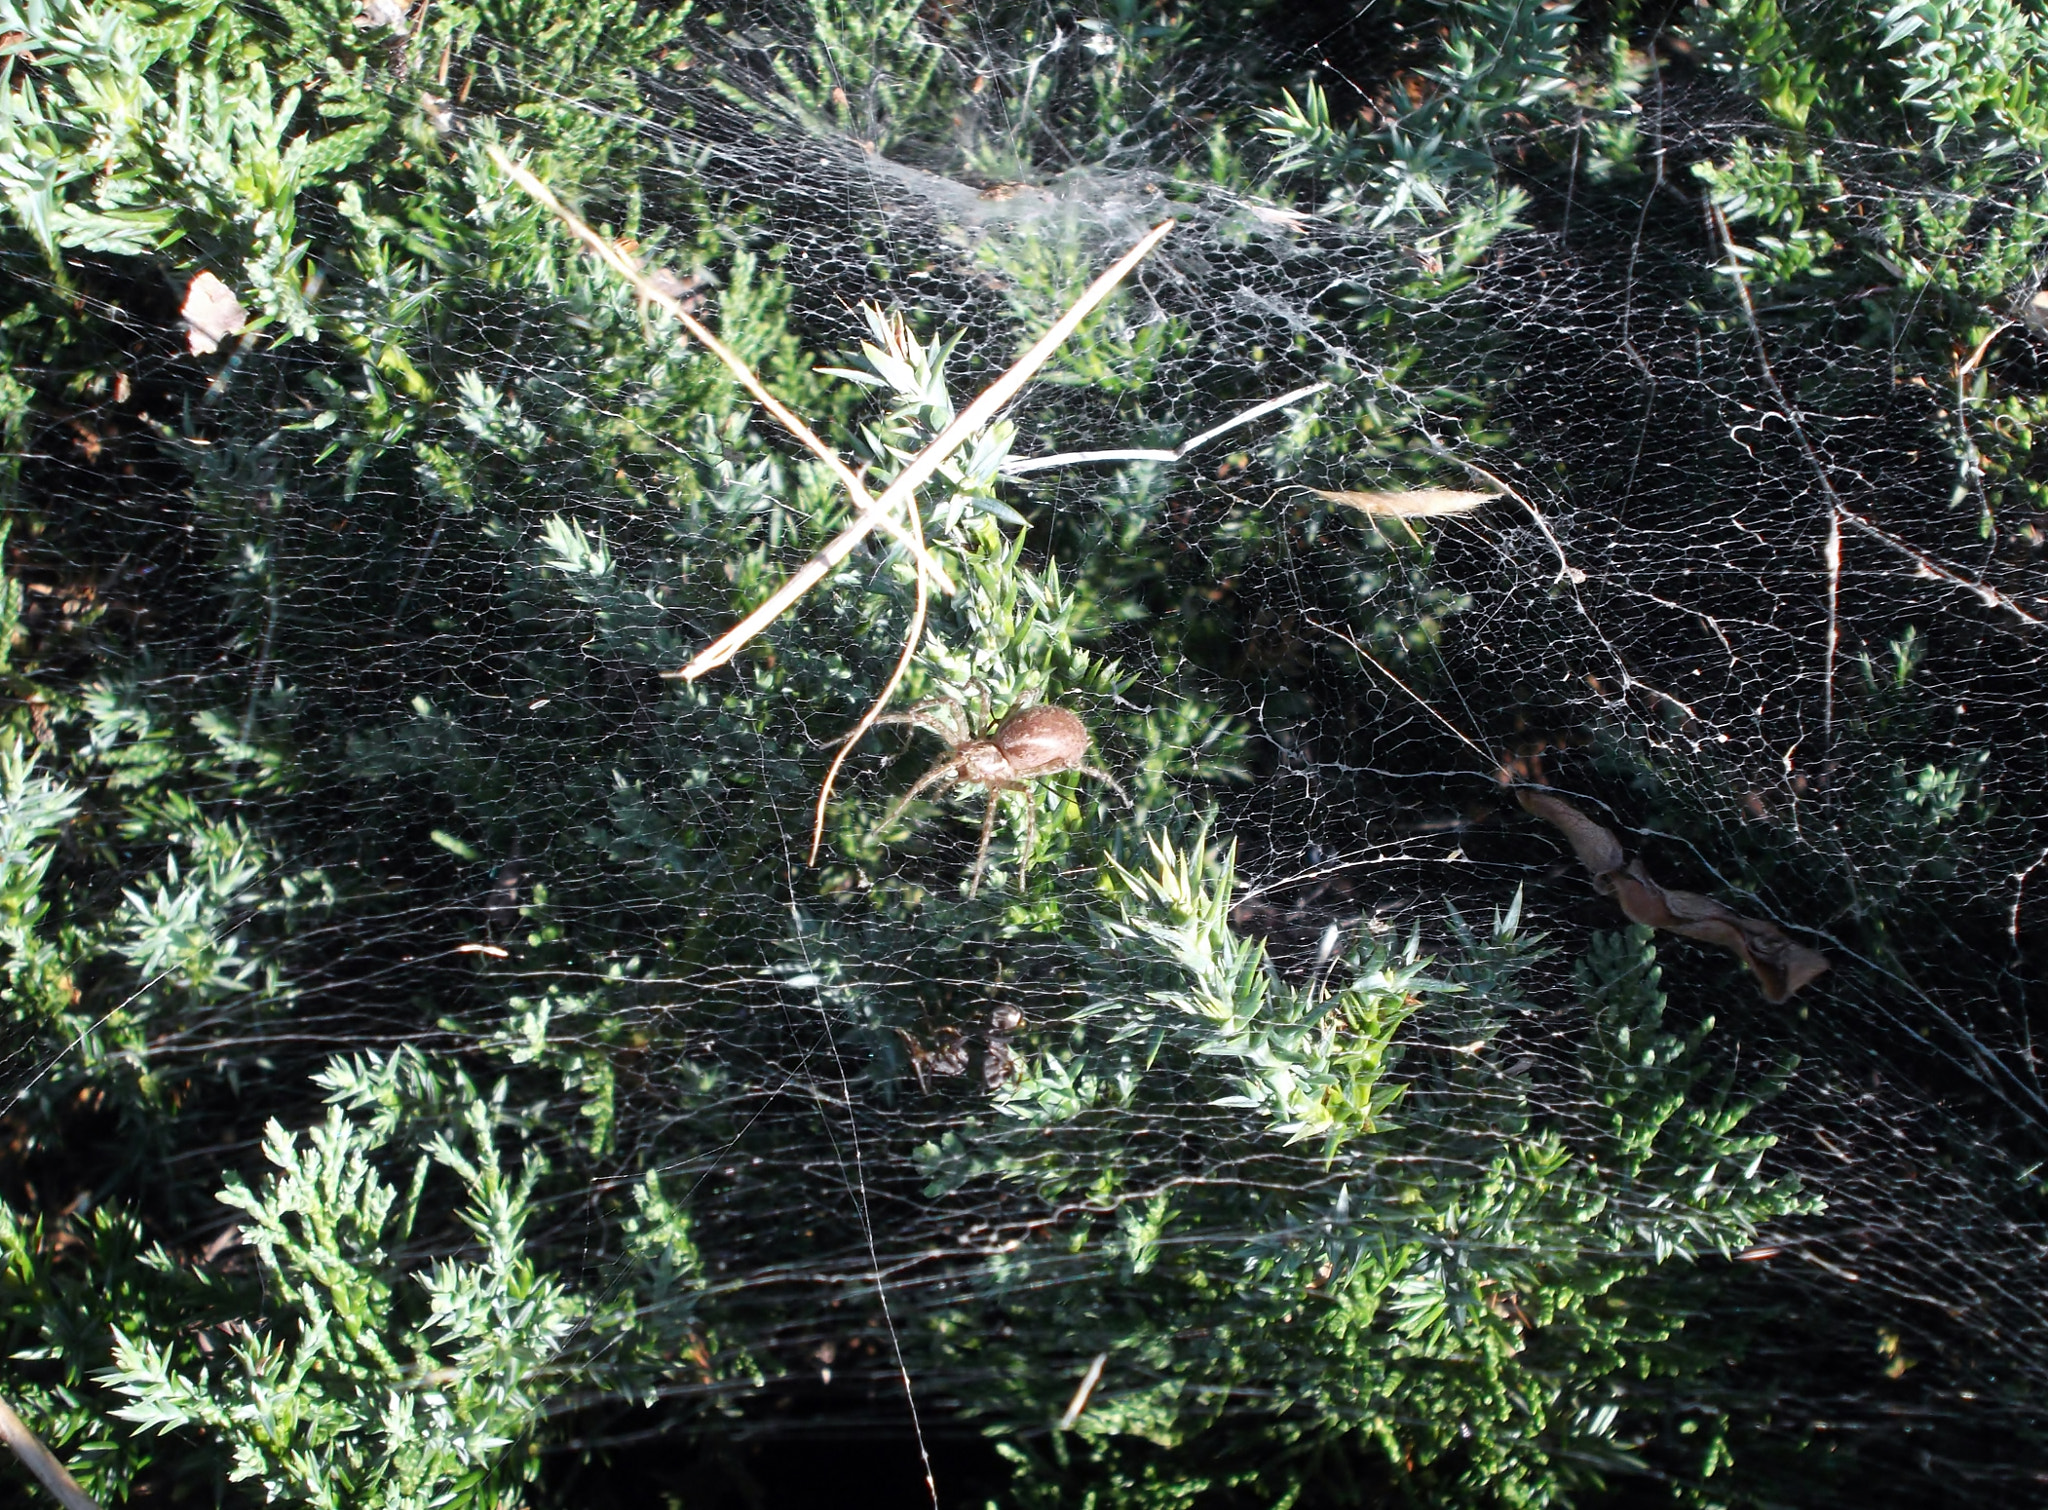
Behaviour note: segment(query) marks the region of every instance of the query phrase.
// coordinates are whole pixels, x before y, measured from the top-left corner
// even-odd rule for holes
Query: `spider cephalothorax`
[[[991,732],[974,736],[964,704],[939,701],[925,703],[877,722],[905,723],[933,732],[947,743],[947,752],[912,785],[882,821],[885,828],[914,800],[933,785],[980,786],[989,792],[969,895],[976,895],[985,866],[1000,794],[1010,791],[1026,791],[1032,779],[1074,772],[1102,781],[1128,802],[1129,798],[1113,777],[1085,762],[1092,738],[1083,722],[1071,712],[1052,705],[1030,705],[1013,710]],[[1034,831],[1033,808],[1027,804],[1024,854],[1028,856]]]

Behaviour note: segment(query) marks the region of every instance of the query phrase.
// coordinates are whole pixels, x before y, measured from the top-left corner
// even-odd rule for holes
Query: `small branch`
[[[2009,937],[2016,955],[2020,948],[2020,925],[2025,885],[2033,873],[2048,862],[2048,848],[2044,848],[2033,863],[2010,876],[2016,883],[2013,903],[2009,913]]]
[[[1975,370],[1982,361],[1992,343],[2007,330],[2014,327],[2015,321],[2005,320],[1996,325],[1980,342],[1971,355],[1957,370],[1957,379],[1959,383],[1966,380]]]
[[[1180,460],[1199,447],[1228,432],[1329,388],[1329,382],[1318,382],[1264,402],[1216,427],[1202,433],[1171,450],[1139,449],[1067,453],[1005,462],[998,469],[1003,476],[1012,477],[1073,465],[1109,462],[1153,461],[1169,463]]]
[[[99,1510],[97,1503],[81,1488],[60,1460],[48,1450],[5,1401],[0,1398],[0,1439],[67,1510]]]
[[[1844,522],[1909,557],[1923,574],[1975,594],[1986,606],[2004,609],[2032,627],[2042,627],[2043,620],[2023,610],[2015,600],[1980,580],[1965,576],[1844,506],[1771,366],[1726,218],[1718,205],[1709,201],[1710,215],[1728,254],[1729,268],[1757,350],[1763,374],[1829,502],[1830,530],[1825,553],[1830,572],[1828,603],[1828,675],[1826,691],[1826,720],[1831,726],[1833,703],[1833,669],[1839,638],[1838,615],[1841,555],[1841,530]],[[1960,414],[1961,384],[1981,362],[1993,341],[2011,325],[2008,321],[1990,332],[1957,371]]]
[[[1161,222],[1089,286],[1071,308],[1052,327],[907,464],[877,501],[876,509],[857,518],[763,604],[674,675],[692,681],[725,663],[843,560],[891,509],[914,498],[915,492],[935,474],[944,461],[982,429],[1006,406],[1092,311],[1102,303],[1149,252],[1174,228],[1175,220]]]
[[[1984,483],[1982,456],[1972,434],[1970,420],[1970,379],[1996,340],[2016,322],[2006,320],[2000,322],[1981,340],[1968,358],[1957,367],[1955,374],[1955,414],[1958,454],[1957,500],[1974,489],[1988,536],[1995,527],[1995,515]]]
[[[2005,610],[2027,625],[2038,628],[2043,626],[2044,620],[2022,608],[2017,601],[1980,580],[1966,576],[1851,510],[1843,509],[1842,518],[1853,528],[1897,551],[1913,561],[1919,575],[1944,582],[1975,595],[1985,606]]]
[[[958,589],[943,568],[911,534],[893,520],[842,459],[798,417],[771,394],[743,359],[693,316],[675,296],[650,279],[637,262],[575,215],[545,184],[494,144],[485,148],[492,162],[537,202],[553,214],[607,266],[632,285],[643,298],[662,307],[731,371],[743,388],[830,471],[851,496],[868,528],[881,528],[909,550],[922,572],[949,596]]]
[[[401,43],[397,71],[402,78],[410,73],[417,61],[416,53],[425,28],[427,18],[431,5],[431,0],[419,0],[410,31]]]
[[[925,581],[919,576],[915,581],[915,606],[902,651],[890,678],[855,728],[842,742],[821,785],[816,805],[812,838],[807,863],[815,867],[822,842],[830,798],[840,771],[860,741],[882,716],[911,665],[922,638],[929,604]],[[920,517],[914,507],[907,514],[913,531],[921,530]]]
[[[1066,453],[1003,463],[999,469],[1002,476],[1013,477],[1069,466],[1099,463],[1122,463],[1147,461],[1169,463],[1182,459],[1181,450],[1149,449],[1112,450]]]
[[[1107,1353],[1099,1353],[1092,1360],[1058,1423],[1058,1429],[1067,1430],[1072,1428],[1085,1410],[1094,1389],[1099,1382],[1107,1360]]]

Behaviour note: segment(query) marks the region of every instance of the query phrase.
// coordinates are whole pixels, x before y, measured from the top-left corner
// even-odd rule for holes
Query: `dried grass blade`
[[[1358,510],[1370,516],[1404,519],[1446,516],[1472,512],[1498,495],[1481,492],[1438,489],[1421,489],[1409,491],[1344,491],[1311,489],[1317,496]]]
[[[1107,1353],[1100,1353],[1094,1357],[1069,1402],[1058,1423],[1058,1430],[1071,1430],[1084,1411],[1094,1390],[1101,1378],[1107,1359]]]
[[[948,458],[1008,404],[1090,313],[1106,299],[1138,263],[1174,228],[1174,220],[1161,222],[1091,284],[1070,309],[1002,375],[993,382],[906,466],[877,502],[880,514],[909,499]],[[690,681],[724,664],[844,559],[875,525],[877,513],[859,516],[764,603],[675,674]]]
[[[67,1510],[100,1510],[95,1501],[84,1492],[62,1462],[32,1432],[4,1399],[0,1399],[0,1440]]]
[[[642,297],[664,309],[731,371],[744,389],[808,450],[827,466],[852,498],[868,528],[881,528],[908,549],[927,578],[950,596],[958,586],[918,540],[891,517],[839,455],[770,392],[741,357],[693,316],[673,294],[647,275],[634,259],[582,221],[537,177],[494,144],[485,149],[495,165],[553,215],[607,266],[632,285]]]
[[[892,674],[861,720],[842,742],[821,785],[816,804],[813,831],[807,864],[815,867],[822,842],[829,804],[840,771],[859,743],[882,716],[909,669],[922,638],[928,612],[929,598],[923,577],[915,578],[915,605],[902,650]],[[914,507],[906,514],[913,531],[922,531],[920,518]]]

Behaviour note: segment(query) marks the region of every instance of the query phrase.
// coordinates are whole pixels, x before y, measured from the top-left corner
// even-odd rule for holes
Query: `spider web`
[[[984,894],[968,898],[983,798],[941,788],[879,823],[941,745],[888,725],[848,758],[814,870],[809,807],[830,757],[891,676],[915,601],[904,553],[872,538],[730,666],[689,683],[666,677],[829,538],[847,506],[786,437],[711,380],[703,353],[567,239],[533,277],[450,274],[440,418],[344,480],[313,449],[263,448],[330,352],[286,345],[211,369],[182,472],[108,483],[74,455],[38,475],[73,516],[18,572],[50,598],[144,539],[137,634],[108,637],[111,674],[163,728],[211,711],[241,747],[293,750],[289,781],[244,783],[232,803],[280,844],[266,883],[318,873],[336,894],[274,946],[290,984],[260,1020],[165,1008],[150,1063],[212,1090],[220,1167],[254,1167],[261,1120],[313,1121],[331,1055],[411,1046],[473,1066],[537,1065],[523,1132],[580,1182],[553,1189],[533,1241],[598,1292],[628,1286],[616,1232],[624,1192],[651,1168],[689,1212],[706,1271],[693,1327],[749,1366],[678,1368],[645,1403],[570,1345],[556,1402],[585,1454],[661,1434],[914,1434],[944,1497],[947,1440],[992,1430],[1039,1454],[1056,1420],[1142,1437],[1183,1363],[1117,1349],[1113,1307],[1190,1305],[1148,1285],[1133,1231],[1161,1192],[1195,1191],[1155,1247],[1253,1253],[1338,1203],[1405,1200],[1395,1161],[1467,1162],[1511,1103],[1569,1142],[1599,1138],[1613,1108],[1585,1067],[1598,1016],[1576,967],[1627,921],[1559,834],[1516,807],[1508,778],[1564,794],[1666,886],[1714,897],[1827,956],[1832,968],[1789,1002],[1766,1002],[1732,953],[1658,934],[1667,1033],[1714,1023],[1695,1100],[1797,1067],[1749,1117],[1762,1173],[1809,1199],[1690,1256],[1631,1250],[1629,1269],[1730,1355],[1671,1397],[1646,1380],[1617,1393],[1649,1463],[1702,1398],[1761,1466],[1853,1440],[1845,1498],[2029,1493],[2028,1424],[2043,1384],[2037,1144],[2048,1105],[2029,1025],[2043,927],[2043,593],[2038,530],[1983,468],[1995,410],[1973,378],[2031,395],[2042,337],[2017,315],[1932,384],[1841,297],[1772,274],[1766,224],[1689,172],[1769,138],[1697,31],[1662,34],[1612,111],[1500,132],[1487,173],[1453,181],[1441,208],[1381,215],[1357,183],[1212,169],[1201,112],[1276,106],[1278,78],[1381,98],[1388,45],[1358,19],[1318,36],[1270,27],[1256,68],[1205,37],[1149,39],[1143,22],[959,6],[839,59],[801,15],[738,16],[696,36],[690,64],[638,79],[631,183],[573,185],[581,214],[646,260],[841,452],[885,479],[1152,224],[1176,227],[933,493],[922,525],[951,572],[893,709],[988,689],[995,714],[1043,700],[1078,713],[1134,808],[1068,774],[1002,800]],[[1440,1120],[1384,1166],[1368,1132],[1336,1160],[1212,1099],[1139,1099],[1110,1118],[1119,1024],[1157,978],[1129,976],[1114,867],[1143,872],[1154,840],[1235,857],[1232,933],[1265,941],[1276,980],[1305,989],[1360,960],[1426,957],[1467,996],[1420,995],[1388,1074]],[[585,82],[482,50],[441,86],[449,154],[488,138],[560,175],[502,99],[576,104]],[[989,1153],[1030,1112],[1091,1176],[1095,1126],[1133,1140],[1129,1181],[1108,1193]],[[1227,1434],[1308,1397],[1286,1349],[1255,1349],[1206,1413]],[[1879,219],[1912,185],[1887,150],[1835,144],[1843,215]],[[480,166],[469,172],[477,222],[548,218]],[[24,1096],[70,1084],[63,1042],[6,1061]],[[162,340],[132,380],[150,394],[190,377]],[[1469,510],[1426,518],[1397,500],[1430,489],[1482,495]],[[1633,168],[1578,171],[1624,115]],[[905,103],[925,61],[954,86],[936,115]],[[1480,1272],[1542,1262],[1487,1239],[1458,1259]],[[224,596],[191,575],[247,546],[251,565]],[[308,212],[315,238],[352,234],[332,207]]]

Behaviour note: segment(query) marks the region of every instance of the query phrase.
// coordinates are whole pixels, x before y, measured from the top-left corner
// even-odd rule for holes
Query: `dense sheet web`
[[[591,110],[582,85],[508,53],[418,69],[432,132],[472,193],[468,221],[550,240],[530,277],[469,262],[437,285],[439,419],[391,450],[319,452],[348,426],[278,441],[280,392],[320,398],[329,350],[302,342],[216,368],[185,451],[212,539],[258,542],[223,618],[166,612],[133,661],[133,681],[164,706],[212,707],[242,747],[294,733],[298,774],[238,799],[340,890],[327,930],[299,923],[276,1016],[251,1033],[296,1086],[337,1052],[465,1055],[563,1170],[534,1225],[598,1295],[642,1293],[616,1218],[650,1168],[690,1218],[705,1270],[658,1382],[609,1380],[601,1327],[567,1338],[577,1451],[638,1440],[648,1399],[679,1401],[738,1431],[1005,1431],[1036,1454],[1054,1421],[1140,1435],[1291,1411],[1417,1430],[1418,1397],[1305,1384],[1295,1343],[1244,1343],[1230,1368],[1187,1362],[1226,1328],[1186,1292],[1145,1289],[1163,1251],[1320,1285],[1369,1258],[1356,1211],[1382,1212],[1390,1316],[1476,1308],[1536,1347],[1535,1296],[1586,1223],[1585,1253],[1727,1356],[1668,1392],[1651,1370],[1599,1386],[1651,1425],[1574,1425],[1586,1464],[1678,1451],[1683,1420],[1736,1418],[1757,1461],[1843,1431],[1867,1462],[2025,1493],[2025,1457],[1977,1447],[2021,1426],[2043,1384],[2037,1142],[2048,1107],[2029,1028],[2047,889],[2042,537],[1984,467],[2000,394],[2039,383],[2030,286],[2014,285],[1992,338],[1932,383],[1860,313],[1868,291],[1780,277],[1772,221],[1691,171],[1769,133],[1700,46],[1666,37],[1604,106],[1509,121],[1436,207],[1383,214],[1326,160],[1268,173],[1204,164],[1205,118],[1251,87],[1187,38],[1140,58],[1138,25],[1023,14],[918,22],[827,77],[819,40],[786,16],[723,26],[618,107],[632,180],[562,186],[825,435],[884,479],[948,417],[875,359],[949,342],[944,391],[962,408],[1112,259],[1163,218],[1177,228],[1013,405],[972,476],[926,493],[923,527],[955,574],[892,710],[958,702],[976,736],[1031,700],[1069,707],[1133,802],[1068,772],[999,803],[983,895],[969,898],[984,796],[939,785],[887,825],[895,800],[946,751],[930,731],[884,724],[847,761],[811,868],[811,804],[830,756],[890,677],[916,601],[905,554],[874,536],[729,668],[688,684],[668,675],[835,532],[847,505],[686,337],[473,153],[498,139],[555,182],[571,175],[497,98]],[[1295,1138],[1275,1077],[1143,921],[1265,945],[1276,999],[1380,972],[1386,1084],[1406,1100]],[[1760,1103],[1711,1155],[1601,1174],[1599,1218],[1442,1218],[1435,1194],[1552,1135],[1597,1170],[1617,1127],[1669,1090],[1676,1104]],[[1516,804],[1517,783],[1566,797],[1666,888],[1711,897],[1829,959],[1825,976],[1773,1003],[1730,951],[1660,932],[1650,1017],[1638,935],[1562,834]],[[1154,841],[1236,871],[1220,933],[1170,906]],[[1886,215],[1897,158],[1844,143],[1831,159],[1844,223]],[[1117,123],[1062,160],[1058,112],[1123,63]],[[183,495],[148,476],[76,501],[111,536]],[[157,1061],[203,1066],[235,1057],[197,1010],[153,1040]],[[1328,37],[1277,51],[1340,97],[1361,62]],[[960,84],[937,128],[902,103],[923,48]],[[373,325],[402,293],[340,278],[329,294]],[[366,212],[328,203],[314,239],[363,237]],[[1434,516],[1388,500],[1427,488],[1480,496]],[[330,1068],[326,1089],[358,1112],[385,1092]],[[1174,460],[1075,460],[1075,453],[1174,450],[1229,425]],[[1173,1011],[1214,1038],[1176,1058]]]
[[[1216,805],[1214,836],[1237,845],[1243,891],[1234,917],[1296,971],[1327,960],[1326,928],[1443,938],[1450,908],[1483,914],[1526,887],[1526,915],[1563,941],[1617,922],[1558,844],[1503,800],[1501,762],[1599,803],[1667,879],[1727,892],[1833,954],[1837,969],[1814,999],[1776,1010],[1756,1002],[1727,958],[1681,945],[1664,978],[1686,1011],[1736,1023],[1735,1061],[1753,1067],[1790,1048],[1805,1062],[1783,1097],[1760,1115],[1825,1211],[1783,1220],[1749,1250],[1809,1285],[1867,1294],[1874,1343],[1902,1315],[2001,1374],[2038,1375],[2030,1292],[2041,1227],[2014,1221],[1985,1182],[1987,1124],[2031,1127],[2045,1107],[2025,1025],[2021,938],[2039,835],[2023,814],[2041,771],[2039,558],[2003,530],[1979,531],[1981,481],[1942,450],[1901,448],[1942,428],[1954,395],[1898,383],[1884,352],[1848,344],[1782,343],[1744,305],[1716,226],[1693,205],[1649,199],[1659,234],[1601,223],[1582,205],[1576,227],[1504,234],[1461,286],[1417,297],[1400,240],[1221,189],[1163,192],[1141,143],[1114,168],[1077,167],[1022,187],[959,180],[758,119],[685,88],[648,125],[679,172],[755,208],[818,349],[846,352],[866,336],[851,306],[863,299],[912,312],[920,329],[964,335],[950,371],[964,396],[1018,345],[1014,265],[1056,250],[1076,268],[1099,267],[1170,207],[1181,225],[1116,311],[1124,341],[1169,326],[1172,356],[1106,392],[1070,367],[1016,406],[1018,458],[1176,444],[1290,389],[1334,379],[1336,390],[1229,433],[1176,465],[1076,464],[1020,477],[1006,496],[1033,519],[1032,553],[1054,563],[1119,525],[1128,554],[1202,559],[1241,517],[1268,548],[1218,569],[1249,697],[1215,694],[1242,722],[1241,779],[1188,785],[1181,800]],[[847,1108],[877,1046],[849,1044],[801,993],[783,1008],[795,1043],[739,1078],[749,1095],[816,1096],[849,1125],[810,1174],[807,1199],[851,1222],[837,1260],[806,1251],[797,1271],[859,1291],[878,1265],[899,1308],[946,1303],[951,1253],[1013,1243],[1051,1212],[920,1200],[901,1156],[953,1124],[902,1074],[895,1108]],[[1498,493],[1479,513],[1438,525],[1354,524],[1306,491],[1427,482]],[[1411,383],[1367,312],[1391,303],[1424,349],[1429,376],[1457,381],[1463,350],[1500,383],[1479,425],[1469,395]],[[1924,890],[1940,897],[1888,959],[1863,955],[1833,929],[1841,914]],[[1705,89],[1648,107],[1655,150],[1707,157],[1727,134]],[[928,1021],[978,1037],[991,982],[968,966],[934,975],[914,994],[948,1003]],[[788,814],[777,876],[762,892],[763,951],[784,950],[807,883],[787,865],[803,825]],[[1497,1048],[1509,1063],[1558,1059],[1577,1025],[1547,1016]],[[927,824],[930,866],[963,867],[976,803]],[[838,978],[844,1000],[897,989],[924,964],[868,959]],[[705,1194],[751,1221],[745,1164],[703,1174]],[[1874,710],[1907,676],[1916,710],[1909,755]],[[1149,706],[1183,691],[1137,651],[1130,699]],[[1382,422],[1379,450],[1319,443],[1360,411]],[[855,764],[847,800],[873,800],[890,781],[876,755]],[[1591,1116],[1565,1073],[1543,1087],[1550,1116]],[[1854,1392],[1785,1402],[1822,1418],[1871,1408]],[[1888,784],[1922,830],[1870,829]],[[1186,1105],[1160,1133],[1200,1146],[1206,1113]],[[1382,646],[1397,675],[1361,675],[1352,635]],[[1765,884],[1747,893],[1724,837],[1735,830]],[[838,1333],[830,1326],[777,1340],[824,1359]],[[1928,839],[1945,801],[1968,836],[1961,848]],[[806,741],[822,751],[844,720],[798,715]],[[1226,1124],[1198,1177],[1230,1179]],[[943,1401],[957,1382],[928,1366],[912,1382]],[[1806,411],[1795,396],[1824,374],[1830,410]],[[1441,1046],[1426,1014],[1405,1030],[1418,1049]],[[760,1252],[751,1281],[785,1277],[777,1254]],[[1938,963],[1960,952],[1976,966],[1952,984]],[[1023,943],[1006,967],[1028,981],[1036,970]]]

